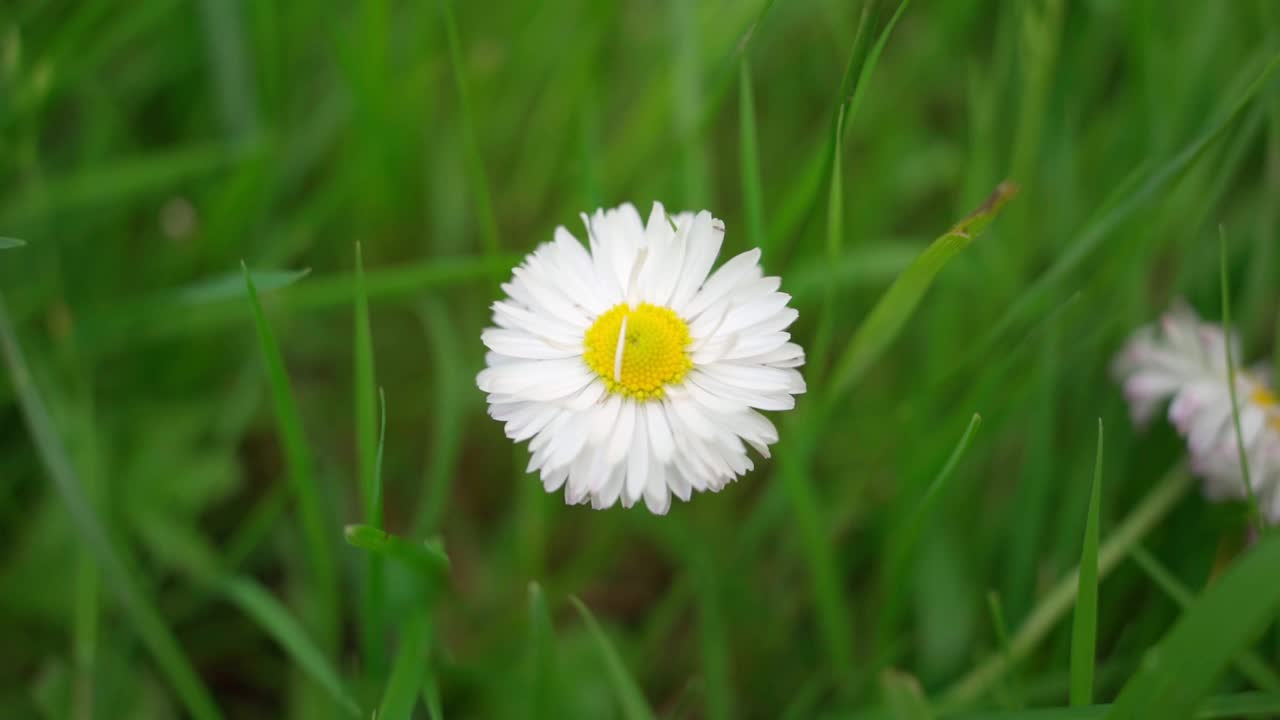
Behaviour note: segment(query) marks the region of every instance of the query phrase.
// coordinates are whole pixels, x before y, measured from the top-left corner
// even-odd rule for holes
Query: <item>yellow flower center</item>
[[[693,366],[686,349],[691,340],[687,324],[671,309],[643,302],[633,309],[623,302],[602,314],[587,331],[584,338],[585,353],[584,358],[589,367],[603,379],[609,391],[642,400],[663,397],[663,386],[680,382]]]
[[[1259,385],[1253,391],[1251,395],[1251,401],[1255,404],[1267,408],[1277,405],[1277,399],[1273,393],[1266,387]]]

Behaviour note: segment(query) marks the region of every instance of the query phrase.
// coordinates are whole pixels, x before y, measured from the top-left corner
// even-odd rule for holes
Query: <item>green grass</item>
[[[1279,364],[1280,15],[1268,0],[1221,3],[796,1],[666,2],[387,0],[297,3],[17,0],[0,7],[0,345],[0,717],[367,718],[793,717],[922,718],[1268,717],[1280,714],[1280,610],[1268,575],[1277,551],[1246,502],[1212,504],[1198,495],[1177,435],[1162,420],[1135,430],[1107,367],[1126,336],[1180,298],[1241,334],[1231,373]],[[806,349],[808,393],[776,421],[781,441],[739,482],[654,519],[641,510],[596,513],[543,493],[473,385],[485,355],[478,336],[512,266],[562,224],[583,237],[577,212],[659,199],[672,211],[707,208],[726,222],[725,256],[756,246],[801,315],[791,332]],[[1266,469],[1250,468],[1250,489],[1265,488]]]

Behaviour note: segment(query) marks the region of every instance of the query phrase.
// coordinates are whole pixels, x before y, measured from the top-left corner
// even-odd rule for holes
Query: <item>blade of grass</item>
[[[737,716],[734,711],[734,700],[730,680],[731,654],[720,590],[721,584],[720,571],[715,562],[715,557],[709,550],[713,545],[715,538],[708,532],[706,538],[690,551],[694,556],[697,603],[700,635],[699,642],[701,653],[706,696],[705,717],[711,720],[727,720]]]
[[[1192,717],[1194,709],[1228,663],[1242,652],[1280,612],[1280,583],[1275,582],[1275,569],[1280,566],[1280,535],[1270,534],[1261,540],[1202,593],[1158,644],[1147,652],[1137,674],[1127,682],[1106,717],[1110,720],[1121,720],[1156,717],[1171,720]]]
[[[486,255],[493,256],[499,252],[499,231],[490,196],[489,185],[476,132],[474,114],[471,104],[462,56],[461,43],[453,8],[453,0],[438,0],[446,37],[449,56],[459,108],[459,121],[464,142],[469,185],[475,212],[479,220],[481,233],[481,247]]]
[[[423,678],[422,673],[428,664],[430,648],[430,626],[426,609],[419,609],[411,615],[399,637],[399,649],[391,667],[390,675],[385,688],[377,717],[381,720],[410,720],[418,697]]]
[[[242,263],[244,279],[271,390],[278,431],[284,451],[286,469],[291,489],[298,504],[307,560],[315,585],[315,599],[321,624],[319,635],[321,645],[331,652],[336,651],[339,607],[336,568],[321,493],[313,470],[311,454],[307,446],[300,413],[278,343],[265,317],[253,279],[246,266]]]
[[[900,331],[942,268],[958,253],[970,244],[999,213],[1005,204],[1017,194],[1017,186],[1005,181],[971,214],[959,222],[935,241],[906,269],[883,295],[862,323],[834,367],[826,400],[828,407],[834,406],[890,344]]]
[[[450,562],[441,543],[437,540],[414,542],[372,526],[355,524],[347,526],[344,530],[344,536],[348,544],[403,564],[430,583],[439,582],[440,578],[448,573]]]
[[[25,241],[20,239],[7,237],[0,237],[0,249],[9,249],[22,247],[26,245]]]
[[[554,631],[544,592],[536,582],[530,582],[528,594],[528,614],[529,624],[528,647],[528,693],[526,703],[530,717],[554,717],[554,708],[559,707],[559,694],[557,690],[558,671],[554,646]]]
[[[275,597],[254,580],[240,576],[230,576],[221,580],[217,585],[223,594],[276,640],[290,658],[350,716],[359,718],[362,713],[352,694],[344,685],[337,671],[327,658],[325,652],[313,642],[295,618]]]
[[[945,691],[941,697],[948,708],[977,699],[1015,664],[1022,661],[1048,634],[1058,621],[1073,605],[1079,583],[1077,569],[1061,579],[1048,591],[1011,640],[1008,655],[998,654],[988,657]],[[1139,503],[1101,545],[1098,555],[1098,578],[1105,578],[1131,548],[1151,531],[1170,511],[1192,486],[1191,478],[1180,464],[1171,470]]]
[[[383,439],[378,430],[375,402],[377,395],[374,360],[361,244],[357,242],[355,246],[355,273],[353,287],[354,323],[353,364],[354,370],[353,387],[360,491],[364,518],[373,528],[381,528],[383,523],[382,496],[379,462]],[[383,570],[381,557],[374,555],[368,559],[365,569],[361,608],[361,648],[365,664],[371,677],[381,677],[386,661],[383,652]]]
[[[764,218],[763,193],[760,172],[759,149],[755,105],[749,61],[744,53],[739,64],[739,125],[740,159],[743,201],[748,243],[761,249],[763,257],[770,257],[769,239]]]
[[[1070,660],[1070,701],[1073,707],[1092,704],[1093,693],[1098,603],[1098,558],[1100,499],[1104,436],[1102,421],[1099,417],[1097,448],[1094,476],[1079,567],[1076,600],[1073,621]]]
[[[627,720],[650,720],[654,717],[638,685],[627,669],[616,649],[587,607],[575,595],[568,597],[581,616],[596,644],[623,714]]]
[[[897,720],[932,720],[935,716],[916,678],[908,674],[889,668],[880,674],[880,686],[884,700],[889,710],[889,715]]]
[[[886,25],[879,35],[863,61],[854,87],[853,94],[848,103],[848,112],[844,123],[839,124],[842,131],[847,128],[849,120],[857,116],[857,112],[866,94],[872,77],[893,30],[910,3],[910,0],[902,0]]]
[[[1220,280],[1223,332],[1226,339],[1224,343],[1228,372],[1228,383],[1236,445],[1240,470],[1246,493],[1250,519],[1257,527],[1260,532],[1265,531],[1265,522],[1260,513],[1257,498],[1254,492],[1241,424],[1237,394],[1236,373],[1233,349],[1230,303],[1230,288],[1226,234],[1224,225],[1219,225],[1220,265]]]
[[[1194,602],[1194,594],[1184,585],[1156,558],[1141,545],[1135,545],[1130,551],[1130,555],[1139,567],[1184,611]],[[1280,674],[1267,665],[1259,655],[1252,651],[1245,651],[1234,661],[1240,673],[1251,681],[1261,690],[1272,692],[1280,692]]]
[[[23,350],[15,334],[4,299],[0,295],[0,345],[13,389],[40,458],[69,513],[81,543],[92,552],[106,582],[116,594],[119,603],[161,672],[166,677],[182,704],[193,717],[199,720],[216,720],[222,716],[209,691],[196,673],[156,606],[151,603],[129,568],[137,566],[125,549],[117,547],[85,495],[84,490],[42,397],[31,376]]]

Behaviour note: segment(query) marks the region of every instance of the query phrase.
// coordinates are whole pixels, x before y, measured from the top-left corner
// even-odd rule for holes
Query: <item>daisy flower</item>
[[[604,509],[619,501],[627,508],[642,500],[652,513],[665,514],[673,494],[686,502],[694,491],[717,491],[754,467],[746,445],[767,457],[778,430],[760,411],[790,410],[806,386],[797,368],[804,363],[804,351],[785,330],[798,318],[777,278],[763,276],[758,248],[735,256],[712,272],[725,233],[724,223],[706,211],[669,216],[657,202],[645,224],[631,204],[583,217],[589,242],[586,248],[563,226],[525,258],[502,288],[507,297],[492,306],[494,326],[482,331],[487,367],[477,375],[477,386],[488,395],[489,415],[504,423],[507,437],[530,444],[529,472],[538,472],[548,493],[564,487],[566,502]]]
[[[1189,307],[1180,303],[1163,316],[1158,326],[1143,326],[1131,337],[1113,365],[1113,372],[1122,384],[1135,424],[1146,425],[1165,402],[1169,401],[1168,418],[1187,442],[1192,470],[1204,480],[1205,495],[1214,500],[1246,498],[1247,490],[1240,466],[1238,442],[1234,424],[1226,349],[1230,341],[1233,357],[1240,357],[1238,337],[1227,338],[1221,327],[1201,321]],[[1280,405],[1269,386],[1265,370],[1236,370],[1235,390],[1251,485],[1263,511],[1272,522],[1280,522]]]

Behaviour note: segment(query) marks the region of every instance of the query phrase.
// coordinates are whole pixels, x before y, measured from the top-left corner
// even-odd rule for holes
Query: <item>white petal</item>
[[[670,462],[674,453],[674,441],[672,437],[671,428],[667,420],[665,407],[661,402],[647,401],[643,404],[647,426],[647,435],[656,459],[660,463],[666,463]]]
[[[712,274],[696,295],[691,298],[685,307],[676,306],[672,308],[685,317],[694,318],[714,304],[726,298],[739,284],[752,278],[752,271],[758,264],[762,252],[757,248],[740,254],[729,260]]]
[[[633,503],[639,500],[642,495],[647,482],[651,460],[650,456],[651,452],[647,435],[647,422],[637,421],[634,425],[634,436],[627,457],[627,476],[625,488],[625,498]]]

